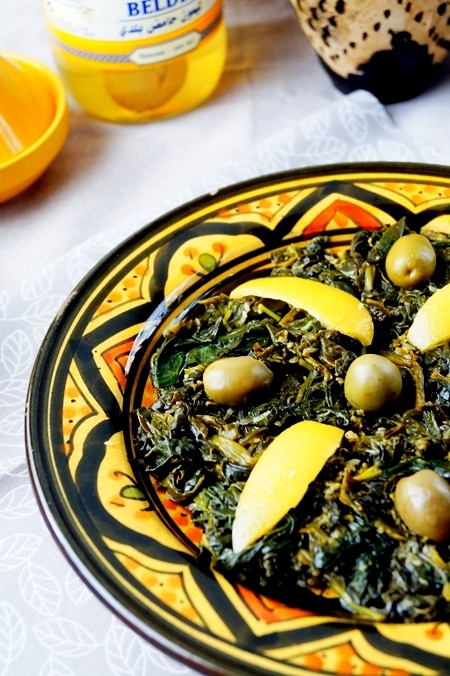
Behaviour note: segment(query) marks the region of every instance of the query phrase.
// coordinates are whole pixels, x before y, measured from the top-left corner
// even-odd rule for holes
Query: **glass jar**
[[[226,57],[226,30],[222,13],[222,0],[142,0],[127,2],[120,0],[95,0],[94,4],[82,0],[43,0],[46,19],[50,34],[54,58],[68,91],[85,111],[98,118],[115,122],[140,122],[159,119],[180,114],[199,105],[211,95],[221,77]]]

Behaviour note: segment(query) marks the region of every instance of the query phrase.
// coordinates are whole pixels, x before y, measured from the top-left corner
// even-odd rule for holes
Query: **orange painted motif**
[[[189,510],[185,507],[180,505],[168,497],[166,490],[160,487],[152,480],[154,487],[165,510],[169,513],[174,523],[184,534],[193,545],[198,546],[200,543],[203,535],[203,531],[192,523]]]
[[[364,660],[358,653],[350,641],[343,642],[325,649],[304,655],[301,661],[302,665],[312,672],[323,673],[332,673],[338,676],[413,676],[408,672],[403,669],[391,668],[378,665]]]
[[[217,258],[206,251],[201,251],[195,247],[191,246],[184,249],[183,254],[185,257],[189,259],[189,262],[182,264],[180,268],[182,275],[189,277],[196,275],[203,275],[217,268],[220,264],[223,257],[227,250],[226,244],[220,241],[212,242],[211,248],[214,253],[218,254]]]
[[[123,393],[126,381],[125,369],[129,355],[134,343],[136,336],[132,336],[122,343],[118,343],[102,353],[102,357],[115,379],[119,385]]]
[[[143,288],[143,280],[149,269],[146,262],[141,262],[111,290],[97,309],[96,316],[109,313],[114,309],[128,302],[144,299]]]
[[[183,577],[181,573],[174,573],[158,570],[153,570],[141,563],[136,559],[121,553],[117,551],[117,555],[126,569],[130,571],[159,601],[171,609],[176,611],[179,615],[198,625],[203,626],[203,621],[193,605],[184,587]]]
[[[438,641],[442,639],[444,634],[439,624],[436,624],[427,629],[425,633],[428,638],[434,640]]]
[[[386,190],[393,192],[397,195],[401,195],[410,200],[412,204],[419,205],[438,200],[450,198],[450,188],[442,185],[424,184],[405,182],[385,182],[383,183],[375,183],[375,185],[379,185]]]
[[[269,598],[258,594],[239,584],[236,587],[242,599],[257,619],[263,621],[268,625],[302,617],[314,616],[315,613],[303,610],[299,608],[291,607]]]
[[[223,243],[219,241],[220,242],[214,242],[212,245],[212,249],[221,256],[225,254],[227,250],[227,246]]]
[[[182,265],[181,270],[182,274],[186,276],[191,276],[196,275],[197,271],[193,265],[189,264],[186,264]]]
[[[141,405],[144,407],[151,407],[156,400],[156,394],[155,389],[149,379],[147,379],[145,386],[144,392],[143,393]]]
[[[304,234],[310,236],[322,232],[331,221],[336,218],[342,222],[342,218],[347,217],[346,222],[350,219],[355,225],[367,230],[378,230],[382,225],[379,219],[375,217],[367,210],[358,205],[341,199],[338,199],[326,208],[305,227]]]
[[[232,208],[225,208],[219,211],[218,216],[223,219],[227,219],[240,214],[247,214],[252,213],[257,214],[270,222],[275,217],[278,211],[292,201],[298,194],[298,190],[291,193],[280,193],[271,197],[267,197],[251,202],[244,202],[237,205]]]
[[[304,666],[312,671],[316,671],[318,672],[322,671],[323,665],[323,658],[317,653],[312,653],[304,657]]]

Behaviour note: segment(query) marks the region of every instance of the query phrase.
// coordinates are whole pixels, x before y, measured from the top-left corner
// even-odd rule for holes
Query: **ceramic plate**
[[[365,625],[289,606],[257,595],[199,567],[195,547],[199,535],[185,510],[162,500],[133,472],[130,462],[130,409],[147,400],[146,375],[148,357],[165,327],[197,298],[249,270],[264,267],[272,250],[325,231],[343,243],[359,228],[377,228],[405,216],[409,227],[419,228],[437,217],[450,224],[450,170],[432,166],[367,164],[321,167],[268,176],[217,191],[179,208],[136,233],[92,270],[70,297],[52,325],[39,353],[30,384],[26,421],[28,458],[37,495],[46,520],[73,565],[102,600],[142,635],[200,670],[218,674],[300,675],[313,673],[340,676],[428,676],[447,673],[450,656],[450,629],[448,624]]]

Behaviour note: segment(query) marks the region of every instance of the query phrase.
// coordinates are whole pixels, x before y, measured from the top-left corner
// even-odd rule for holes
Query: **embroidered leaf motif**
[[[63,303],[64,297],[62,296],[54,294],[38,298],[33,302],[28,305],[23,314],[24,320],[33,325],[44,325],[48,326]]]
[[[36,501],[31,486],[28,484],[24,484],[10,490],[0,497],[0,509],[3,519],[13,519],[26,517],[36,512],[37,506]]]
[[[28,480],[29,476],[29,472],[27,464],[25,460],[22,455],[18,456],[11,455],[8,457],[4,458],[2,462],[0,462],[0,472],[4,474],[8,474],[13,477],[18,478],[25,478]],[[20,451],[23,452],[23,443],[20,447]],[[3,439],[3,446],[6,447],[5,439]],[[8,444],[11,446],[16,444]]]
[[[23,402],[25,399],[27,388],[27,381],[23,380],[16,379],[12,380],[0,380],[0,407],[13,406],[22,406]]]
[[[329,113],[323,109],[317,114],[308,116],[301,121],[300,127],[303,135],[306,140],[313,141],[322,138],[330,132],[331,120]]]
[[[43,644],[46,648],[59,655],[73,658],[85,656],[93,651],[98,645],[91,633],[85,627],[78,623],[62,618],[55,618],[41,622],[34,626],[34,633],[38,641]]]
[[[413,150],[401,141],[396,141],[393,140],[389,141],[380,141],[378,145],[381,157],[385,155],[391,157],[393,161],[398,161],[411,162],[415,161],[415,154]]]
[[[33,350],[31,342],[26,333],[22,330],[18,329],[7,336],[1,345],[0,352],[0,363],[5,369],[8,374],[11,378],[16,377],[28,372],[31,366],[33,358]]]
[[[30,561],[22,569],[19,579],[19,584],[21,593],[26,602],[35,610],[40,613],[47,616],[53,616],[59,608],[61,597],[61,591],[58,583],[55,577],[46,569]]]
[[[348,101],[339,107],[339,116],[342,123],[343,127],[354,142],[359,143],[363,142],[368,138],[369,122],[367,117],[364,112],[360,110],[359,106],[355,105],[350,101]]]
[[[12,443],[15,439],[9,439],[6,437],[18,437],[16,444],[19,441],[22,445],[23,431],[23,413],[20,409],[19,411],[14,411],[2,419],[1,424],[2,435],[3,437],[2,441],[5,443]]]
[[[41,297],[50,291],[54,278],[54,272],[52,266],[48,266],[35,274],[29,275],[23,282],[21,286],[21,294],[24,300],[33,300]]]
[[[9,672],[13,674],[13,668],[10,668],[12,663],[24,648],[26,635],[24,624],[22,620],[13,606],[6,602],[0,602],[0,673],[4,674]]]
[[[89,270],[92,266],[94,262],[92,252],[88,251],[82,247],[77,247],[71,254],[67,264],[67,273],[70,280],[74,283],[78,282]],[[95,256],[95,260],[99,257]]]
[[[317,163],[331,163],[336,162],[344,158],[347,150],[347,144],[342,140],[336,137],[325,137],[321,139],[318,139],[307,146],[305,154],[306,159],[313,160]]]
[[[0,541],[0,572],[11,570],[19,566],[23,566],[25,562],[29,560],[34,553],[40,546],[42,539],[39,537],[30,533],[19,533],[7,537]]]
[[[145,676],[151,672],[147,664],[142,642],[128,629],[116,621],[113,621],[107,635],[105,649],[107,662],[111,669],[111,672],[118,676],[128,676],[132,673],[135,676]]]
[[[65,579],[65,587],[68,595],[74,605],[78,606],[88,601],[91,597],[91,593],[88,587],[76,573],[69,567]]]
[[[367,143],[359,144],[350,149],[348,156],[349,161],[355,162],[362,161],[366,161],[365,157],[369,161],[376,161],[378,157],[377,149],[373,146]]]
[[[75,672],[69,668],[66,662],[58,660],[52,655],[46,663],[42,667],[39,673],[39,676],[75,676]]]

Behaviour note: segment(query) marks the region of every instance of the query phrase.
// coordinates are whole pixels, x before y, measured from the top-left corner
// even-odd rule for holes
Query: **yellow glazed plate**
[[[165,500],[132,470],[130,410],[148,400],[148,358],[166,326],[198,298],[251,271],[263,271],[271,251],[325,231],[342,245],[360,228],[375,229],[406,215],[408,227],[418,229],[437,220],[450,227],[450,170],[440,167],[393,164],[367,164],[324,167],[293,171],[249,181],[200,198],[147,225],[103,260],[80,284],[55,319],[42,346],[32,375],[27,405],[26,428],[29,465],[38,499],[48,524],[74,567],[105,603],[143,636],[205,673],[302,676],[313,673],[335,676],[432,676],[448,674],[450,655],[450,629],[448,624],[361,624],[308,609],[290,607],[256,594],[200,567],[195,552],[200,533],[190,524],[187,512]]]

